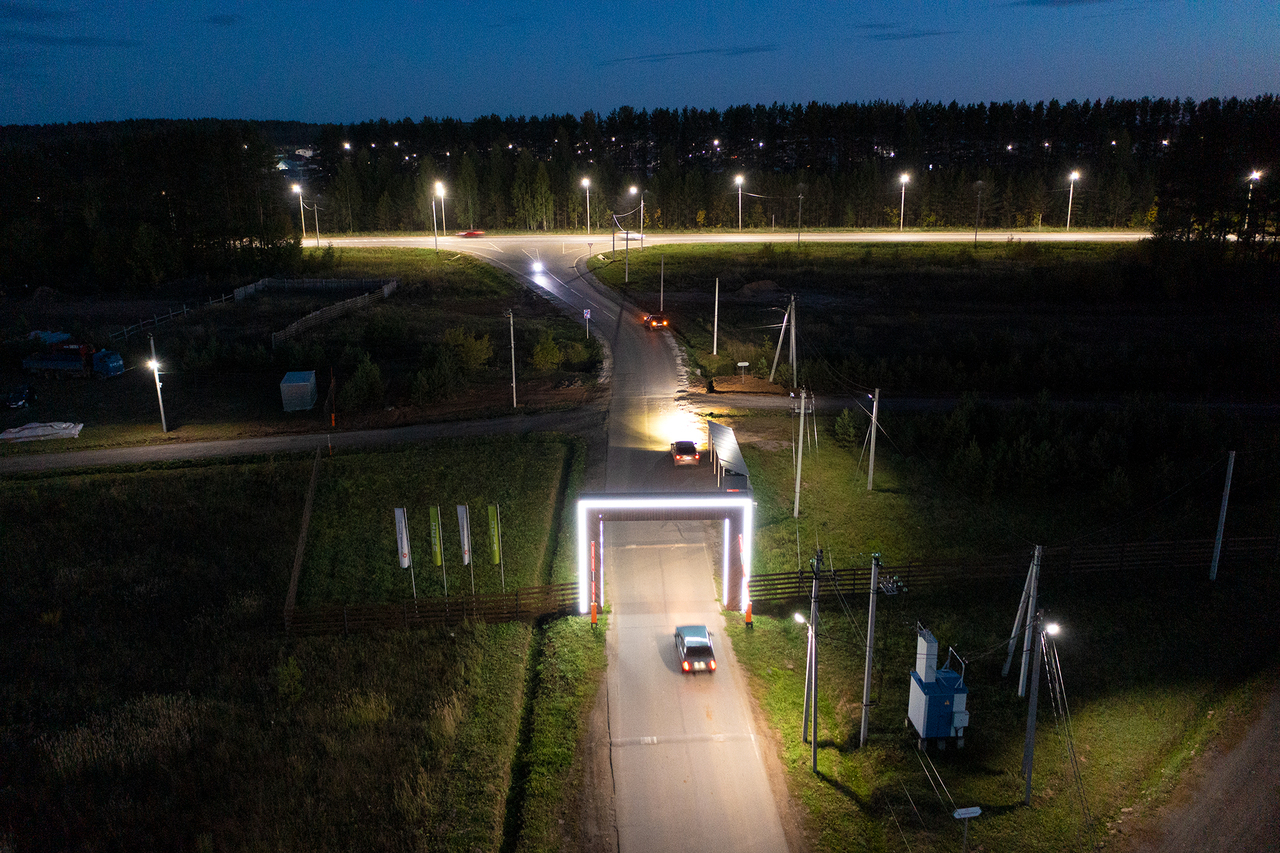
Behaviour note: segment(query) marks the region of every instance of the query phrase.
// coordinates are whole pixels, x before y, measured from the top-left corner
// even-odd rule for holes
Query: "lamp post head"
[[[629,190],[630,195],[634,195],[638,193],[638,188],[635,186],[631,186]]]
[[[795,621],[799,624],[806,624],[806,618],[800,612],[796,612],[793,617]]]
[[[1048,623],[1044,629],[1047,634],[1051,636],[1056,636],[1061,630],[1059,623]]]
[[[1070,180],[1073,182],[1081,178],[1080,171],[1073,171],[1070,175]]]
[[[590,182],[590,178],[584,177],[581,181],[581,185],[585,188],[589,188]]]
[[[902,173],[900,177],[900,181],[904,186],[908,183],[910,179],[910,175],[907,173]]]
[[[301,185],[295,182],[292,186],[292,191],[296,193],[301,194]]]
[[[735,178],[735,184],[741,187],[744,182],[744,176],[738,174]]]
[[[146,366],[156,372],[158,372],[160,365],[158,361],[153,359],[147,361]]]
[[[444,197],[444,187],[442,182],[436,180],[435,185],[435,191],[437,196]]]
[[[1254,182],[1258,181],[1261,177],[1263,173],[1259,170],[1255,170],[1249,175],[1248,180]]]

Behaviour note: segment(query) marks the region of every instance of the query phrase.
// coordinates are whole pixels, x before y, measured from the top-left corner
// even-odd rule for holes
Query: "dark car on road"
[[[710,635],[705,625],[686,625],[677,627],[675,633],[675,643],[682,672],[695,674],[699,672],[714,672],[717,668],[714,650]]]
[[[657,329],[666,328],[670,325],[667,316],[663,313],[653,313],[647,315],[644,319],[644,323],[648,329]]]
[[[694,442],[690,441],[677,441],[670,444],[670,452],[675,466],[688,465],[698,466],[700,459],[700,454]]]

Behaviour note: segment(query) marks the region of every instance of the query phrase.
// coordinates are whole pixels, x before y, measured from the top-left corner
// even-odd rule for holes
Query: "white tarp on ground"
[[[14,442],[59,438],[73,438],[78,437],[84,425],[80,423],[60,422],[51,423],[30,423],[24,426],[9,429],[0,433],[0,440]]]

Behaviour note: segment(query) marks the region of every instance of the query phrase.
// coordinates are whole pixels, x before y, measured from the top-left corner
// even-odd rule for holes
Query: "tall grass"
[[[0,637],[8,649],[0,663],[0,733],[8,747],[0,753],[0,817],[16,850],[119,849],[497,850],[504,844],[506,809],[526,702],[532,630],[528,625],[475,625],[351,637],[284,639],[278,629],[311,463],[305,456],[6,480],[0,483],[0,588],[8,605],[0,613]],[[360,497],[380,524],[401,497],[393,486],[414,483],[426,489],[428,471],[461,498],[477,501],[491,494],[503,502],[510,583],[543,582],[551,573],[551,528],[564,475],[582,464],[572,444],[528,437],[491,443],[462,442],[335,458],[327,488]],[[363,516],[355,512],[332,523],[359,536]],[[398,573],[391,534],[388,570]]]

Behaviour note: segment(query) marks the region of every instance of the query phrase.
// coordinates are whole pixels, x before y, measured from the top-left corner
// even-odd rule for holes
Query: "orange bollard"
[[[746,628],[750,629],[753,628],[752,615],[752,603],[749,601],[744,615]]]
[[[591,603],[591,623],[594,630],[597,624],[597,604],[594,600]]]

